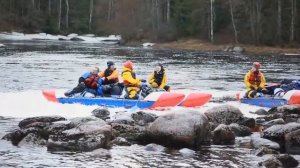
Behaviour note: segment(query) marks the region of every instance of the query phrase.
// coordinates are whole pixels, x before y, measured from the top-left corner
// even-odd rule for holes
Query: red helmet
[[[259,69],[261,66],[262,65],[258,62],[253,62],[253,65],[254,67]]]
[[[124,67],[131,69],[133,68],[133,63],[129,60],[124,63]]]

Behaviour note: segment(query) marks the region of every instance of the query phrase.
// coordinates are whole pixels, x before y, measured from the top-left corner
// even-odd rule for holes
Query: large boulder
[[[152,143],[147,145],[143,148],[147,151],[160,152],[166,151],[164,150],[167,149],[163,146],[156,144]]]
[[[196,147],[201,145],[210,143],[210,125],[206,116],[198,111],[190,110],[186,110],[184,111],[174,111],[168,114],[159,117],[152,123],[147,127],[147,135],[149,140],[160,144],[175,147]]]
[[[267,121],[273,120],[275,119],[282,118],[286,123],[293,122],[297,122],[297,121],[300,117],[300,107],[296,105],[283,105],[285,106],[281,106],[270,109],[268,113],[270,114],[264,117],[266,120]]]
[[[131,125],[116,123],[111,123],[112,129],[113,138],[114,137],[121,137],[126,139],[127,141],[132,142],[140,142],[142,143],[146,141],[147,140],[145,136],[145,127],[143,127],[136,125]]]
[[[268,128],[262,132],[262,137],[274,141],[281,143],[284,143],[284,139],[285,135],[293,131],[300,129],[300,123],[287,123],[289,124],[281,125],[274,125]]]
[[[293,156],[286,154],[281,155],[277,156],[277,159],[281,162],[283,167],[289,168],[298,167],[299,163]]]
[[[136,123],[137,124],[141,126],[144,126],[148,124],[149,123],[153,122],[158,116],[157,116],[154,114],[141,111],[137,111],[139,112],[132,113],[131,116],[132,118]]]
[[[262,125],[265,127],[263,128],[268,128],[274,125],[278,125],[282,124],[280,125],[285,124],[285,121],[281,118],[277,118],[279,119],[275,119],[270,121],[264,122]]]
[[[101,119],[105,121],[106,119],[110,119],[110,111],[108,109],[104,108],[100,108],[102,107],[95,109],[92,111],[93,116],[94,116]]]
[[[241,111],[237,108],[233,106],[229,105],[220,105],[207,110],[205,113],[209,121],[217,125],[222,124],[224,124],[228,125],[232,123],[237,123],[243,119],[243,115]]]
[[[234,144],[235,140],[235,135],[233,131],[231,130],[229,126],[222,124],[220,124],[217,128],[216,127],[212,133],[213,137],[212,140],[213,138],[213,143],[217,145],[230,145]]]
[[[259,133],[255,133],[251,135],[251,142],[250,140],[251,146],[252,146],[257,149],[261,148],[262,147],[266,147],[272,149],[278,150],[280,149],[280,145],[278,143],[271,141],[267,139],[261,138]]]
[[[121,112],[116,112],[115,116],[110,121],[110,123],[116,123],[120,124],[133,125],[135,124],[135,122],[132,117],[131,115],[132,114],[126,111],[119,111]]]
[[[293,131],[291,132],[286,134],[285,137],[285,148],[287,153],[291,154],[295,154],[300,155],[300,129],[299,129],[295,131]]]
[[[19,143],[19,146],[28,145],[28,144],[32,145],[45,146],[47,144],[47,140],[37,134],[31,133],[27,134]]]
[[[27,135],[26,131],[25,131],[18,129],[16,130],[15,130],[9,133],[2,137],[2,139],[9,141],[12,141],[10,142],[14,145],[18,145],[21,140]]]
[[[279,106],[271,109],[267,112],[270,113],[278,113],[293,114],[299,114],[300,116],[300,107],[296,105],[282,105],[284,106]]]
[[[273,149],[269,149],[269,148],[262,146],[264,147],[262,147],[257,150],[256,149],[255,155],[258,156],[262,156],[268,154],[279,154],[279,152]]]
[[[36,127],[41,125],[41,127],[43,127],[47,125],[44,123],[51,123],[53,122],[67,120],[63,117],[59,116],[40,116],[42,117],[37,117],[27,118],[19,122],[19,127],[21,128]],[[37,123],[36,125],[33,123]]]
[[[230,130],[234,132],[235,136],[239,136],[243,137],[244,136],[248,136],[252,134],[250,128],[245,126],[234,123],[233,123],[229,125]]]
[[[121,146],[129,146],[132,144],[129,142],[124,138],[122,137],[116,137],[112,142],[111,140],[111,144]]]
[[[68,130],[63,131],[61,134],[55,135],[50,135],[49,140],[48,138],[47,149],[50,151],[66,151],[64,150],[71,151],[91,151],[98,148],[107,148],[108,146],[109,141],[111,140],[112,134],[111,126],[110,125],[106,125],[105,121],[99,119],[97,120],[92,120],[79,124],[78,126]]]

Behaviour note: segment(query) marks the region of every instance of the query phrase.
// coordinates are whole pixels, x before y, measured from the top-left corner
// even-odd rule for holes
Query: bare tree
[[[171,23],[170,22],[170,0],[167,0],[167,11],[165,12],[167,12],[166,16],[167,24]]]
[[[89,22],[89,32],[91,32],[92,28],[92,24],[93,10],[93,2],[94,4],[93,0],[90,0],[90,9]]]
[[[35,6],[35,0],[32,0],[32,7],[34,10]]]
[[[277,0],[277,38],[279,43],[281,44],[282,40],[281,42],[282,38],[282,29],[281,31],[282,27],[282,9],[281,0]]]
[[[291,19],[290,34],[290,42],[294,41],[294,37],[295,25],[295,13],[296,7],[295,9],[296,4],[295,0],[291,0]]]
[[[237,43],[239,43],[238,40],[238,36],[236,27],[234,18],[233,7],[232,0],[229,0],[230,7],[231,19],[234,32],[235,38],[235,43],[239,44]]]
[[[63,0],[59,0],[59,4],[58,15],[58,30],[60,30],[61,26],[61,5],[62,7],[61,1]]]
[[[110,21],[111,19],[112,12],[113,4],[113,0],[109,0],[108,5],[108,12],[107,21]]]
[[[210,0],[210,40],[212,44],[214,41],[214,11],[212,10],[214,10],[213,6],[214,0]]]
[[[66,20],[66,27],[68,30],[69,26],[69,1],[67,0],[65,0],[66,4],[66,16],[65,14]]]
[[[51,0],[48,0],[48,15],[51,16]]]

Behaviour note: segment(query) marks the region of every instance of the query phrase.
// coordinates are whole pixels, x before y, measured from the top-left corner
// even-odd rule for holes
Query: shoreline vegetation
[[[177,49],[192,50],[208,52],[211,51],[220,52],[226,52],[225,50],[228,48],[236,47],[237,46],[242,48],[244,53],[249,54],[259,55],[262,54],[272,54],[287,55],[285,56],[292,55],[300,55],[300,49],[298,48],[294,48],[286,47],[288,48],[283,47],[259,46],[252,45],[238,44],[211,44],[211,43],[196,39],[181,39],[181,40],[169,42],[155,43],[154,48],[162,48]]]

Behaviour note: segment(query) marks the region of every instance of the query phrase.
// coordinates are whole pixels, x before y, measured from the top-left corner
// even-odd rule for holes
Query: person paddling
[[[157,64],[155,71],[151,73],[150,78],[149,76],[148,82],[151,86],[153,88],[158,88],[163,89],[167,91],[170,91],[170,86],[167,85],[167,78],[165,70],[162,64],[158,63],[160,64]]]
[[[98,76],[99,70],[99,68],[98,67],[94,67],[90,72],[84,74],[79,78],[78,85],[70,91],[64,93],[65,95],[65,96],[69,97],[73,96],[73,95],[78,93],[83,94],[85,91],[93,94],[94,96],[94,98],[97,94],[97,90],[102,81],[101,82],[101,78]]]
[[[263,74],[260,70],[261,64],[258,62],[254,62],[250,71],[245,75],[244,79],[245,85],[246,83],[247,92],[245,97],[249,98],[253,98],[257,97],[258,94],[256,93],[260,93],[267,94],[268,92],[268,91],[265,87],[266,82],[265,78]]]

